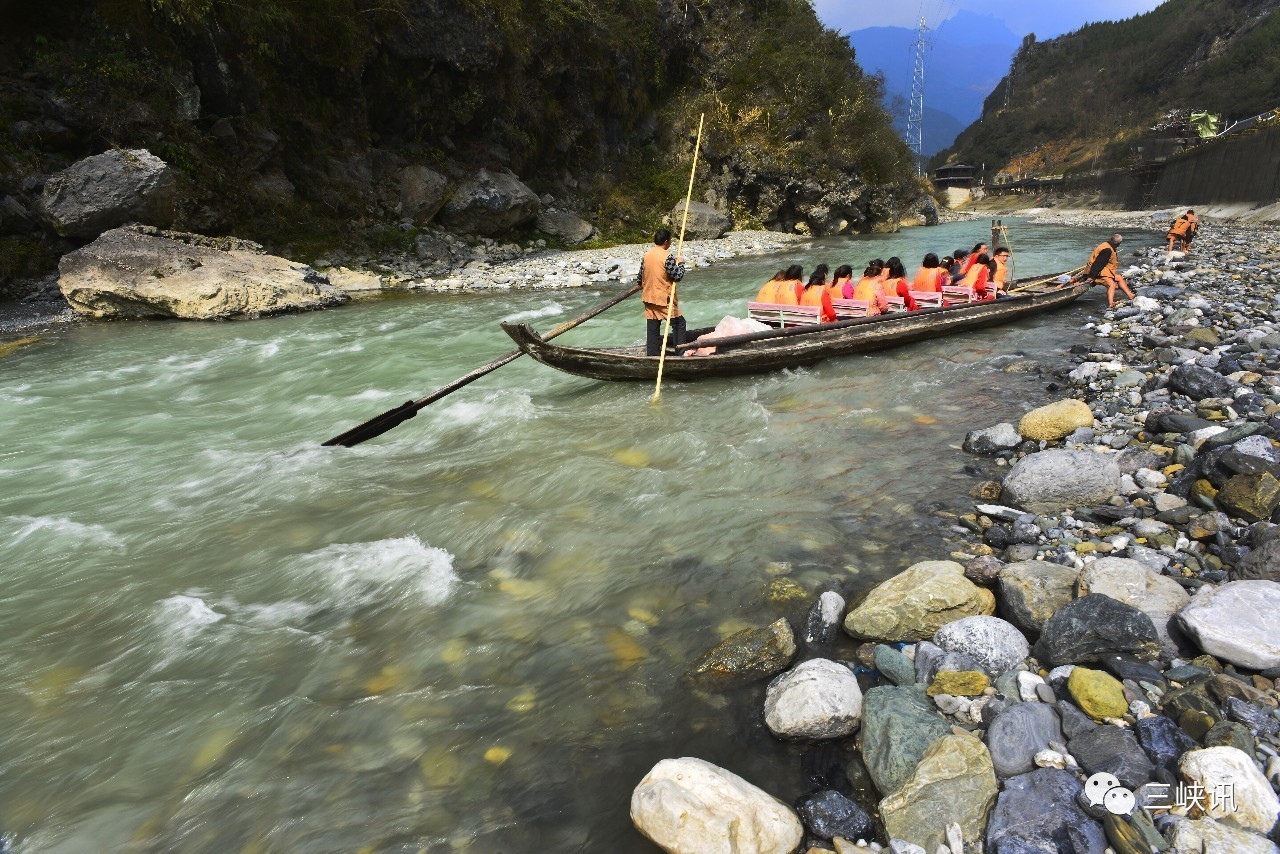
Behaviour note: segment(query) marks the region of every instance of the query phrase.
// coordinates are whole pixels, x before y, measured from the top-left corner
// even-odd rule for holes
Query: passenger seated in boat
[[[992,256],[992,262],[994,269],[991,275],[991,280],[997,293],[1001,293],[1005,290],[1009,273],[1008,265],[1010,257],[1010,250],[1006,247],[998,247]]]
[[[963,276],[962,269],[968,254],[967,250],[961,249],[956,249],[953,255],[951,264],[947,267],[949,275],[949,284],[957,284]]]
[[[961,275],[967,275],[970,269],[978,262],[978,258],[986,256],[988,261],[990,258],[986,254],[989,248],[986,243],[977,243],[973,248],[966,256],[965,260],[961,267]]]
[[[783,305],[799,305],[804,288],[803,279],[803,272],[800,265],[792,265],[784,271],[781,271],[761,288],[756,297],[756,302]]]
[[[842,265],[836,268],[831,284],[827,287],[832,299],[844,299],[843,293],[845,285],[852,283],[853,270],[850,265]]]
[[[886,263],[885,270],[886,274],[884,288],[886,296],[895,296],[903,299],[906,310],[911,311],[916,311],[919,307],[911,295],[911,288],[907,281],[904,265],[898,256],[893,256]]]
[[[885,262],[881,259],[873,259],[865,269],[862,277],[856,285],[850,284],[845,286],[844,294],[846,299],[865,301],[869,303],[868,316],[876,315],[884,311],[887,306],[886,293],[884,288],[885,268]]]
[[[941,263],[935,253],[928,253],[924,258],[920,269],[916,272],[911,289],[918,292],[940,292],[942,286],[949,283],[949,277],[947,271]]]
[[[990,279],[990,258],[984,253],[977,253],[974,257],[969,270],[957,285],[971,291],[976,299],[988,299],[987,292],[987,285]]]
[[[820,322],[833,322],[836,318],[832,301],[827,285],[826,277],[829,267],[825,264],[820,264],[815,268],[801,297],[800,305],[805,306],[820,307]]]

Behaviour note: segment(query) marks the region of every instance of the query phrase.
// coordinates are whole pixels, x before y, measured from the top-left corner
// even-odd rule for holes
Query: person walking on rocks
[[[1084,276],[1095,284],[1104,284],[1107,289],[1108,309],[1115,306],[1115,290],[1117,285],[1130,300],[1134,299],[1134,294],[1118,271],[1118,248],[1123,240],[1122,234],[1114,233],[1108,240],[1102,243],[1093,251],[1087,264]]]
[[[1175,251],[1175,244],[1178,244],[1178,248],[1185,252],[1189,252],[1196,232],[1198,228],[1198,220],[1193,210],[1188,210],[1185,214],[1177,218],[1172,224],[1166,235],[1168,242],[1168,252]]]
[[[677,258],[671,250],[672,234],[668,229],[659,229],[654,236],[654,244],[643,257],[637,280],[642,289],[641,294],[647,326],[646,351],[648,356],[659,356],[662,346],[662,321],[667,318],[668,304],[673,286],[684,278],[686,269],[682,258]],[[674,345],[685,344],[686,322],[681,312],[677,298],[671,303],[670,338]]]

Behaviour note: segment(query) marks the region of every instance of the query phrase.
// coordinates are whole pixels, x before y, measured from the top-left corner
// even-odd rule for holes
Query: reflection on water
[[[0,540],[7,544],[0,600],[0,674],[8,690],[0,711],[0,832],[14,833],[22,850],[267,851],[650,850],[627,820],[629,790],[658,758],[694,754],[733,769],[784,798],[798,794],[797,749],[770,738],[758,717],[757,688],[733,698],[693,694],[678,679],[696,654],[741,627],[802,613],[813,596],[834,584],[851,594],[922,556],[939,556],[943,529],[930,510],[959,505],[971,482],[953,450],[968,428],[1012,417],[1045,397],[1036,376],[998,372],[1012,354],[1045,355],[1072,341],[1093,300],[1040,320],[762,377],[668,386],[658,407],[648,405],[649,388],[572,379],[523,359],[440,403],[381,439],[354,449],[321,449],[318,442],[410,396],[426,392],[510,348],[495,322],[506,316],[548,325],[602,300],[609,290],[411,298],[249,323],[99,323],[66,330],[0,362]],[[981,238],[980,226],[952,225],[887,237],[828,240],[780,258],[739,260],[690,274],[683,295],[691,325],[708,325],[734,311],[784,259],[862,264],[872,252],[913,258]],[[1030,227],[1016,231],[1022,273],[1075,267],[1097,235]],[[637,305],[624,305],[565,336],[570,343],[638,343],[643,335]]]

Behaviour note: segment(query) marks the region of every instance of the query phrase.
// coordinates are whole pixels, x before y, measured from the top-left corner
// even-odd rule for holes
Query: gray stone
[[[972,616],[943,625],[935,634],[932,642],[945,651],[965,655],[975,660],[988,675],[995,676],[1022,663],[1030,653],[1029,644],[1020,631],[1009,622],[992,616]]]
[[[867,691],[864,700],[860,739],[864,762],[873,781],[882,794],[887,795],[898,790],[910,777],[920,760],[931,745],[951,731],[947,721],[936,713],[922,686],[916,687],[878,686]]]
[[[400,171],[400,214],[419,225],[424,225],[432,220],[444,205],[448,183],[446,178],[428,167],[421,165],[410,165]]]
[[[1085,732],[1069,740],[1067,749],[1088,774],[1107,773],[1115,775],[1125,787],[1133,790],[1151,781],[1154,770],[1154,766],[1133,735],[1124,729],[1107,725]]]
[[[767,627],[746,629],[731,636],[706,652],[694,663],[689,674],[691,680],[704,688],[719,690],[759,680],[783,671],[795,656],[796,648],[794,634],[787,619],[779,619]]]
[[[915,664],[903,653],[888,646],[881,644],[876,646],[873,653],[875,666],[889,681],[899,686],[908,686],[916,683]]]
[[[1159,636],[1150,618],[1140,610],[1100,594],[1091,594],[1069,602],[1047,621],[1035,649],[1036,656],[1040,661],[1055,665],[1095,662],[1112,653],[1129,653],[1142,658],[1156,658],[1160,652]]]
[[[848,840],[875,839],[875,823],[866,811],[842,793],[828,789],[805,795],[796,802],[796,808],[805,826],[813,836],[828,840],[838,836]]]
[[[1035,767],[1034,758],[1039,751],[1049,749],[1051,742],[1066,743],[1058,714],[1052,706],[1037,702],[1013,705],[997,716],[988,729],[987,742],[997,776],[1003,779],[1032,771]]]
[[[1176,626],[1169,626],[1175,614],[1191,600],[1184,588],[1171,578],[1153,572],[1138,561],[1123,558],[1103,557],[1088,566],[1079,575],[1078,594],[1100,593],[1136,608],[1151,618],[1164,652],[1171,657],[1179,655],[1181,632]]]
[[[808,612],[803,642],[805,647],[812,652],[820,652],[830,649],[839,634],[841,620],[845,607],[845,600],[840,594],[833,591],[826,591],[820,595]]]
[[[704,202],[694,201],[689,204],[686,228],[686,239],[695,240],[720,238],[732,227],[732,219]],[[685,204],[682,200],[670,211],[671,229],[673,233],[678,233],[684,218]]]
[[[40,204],[40,212],[58,234],[69,238],[92,239],[111,229],[133,222],[165,228],[173,223],[177,200],[177,185],[175,173],[164,161],[144,149],[113,149],[80,161],[48,179],[45,184]]]
[[[1059,769],[1043,768],[1005,781],[987,826],[986,835],[986,850],[992,854],[1100,854],[1108,848],[1104,829],[1078,806],[1077,800],[1083,790],[1081,782],[1068,772]]]
[[[1194,365],[1179,365],[1171,371],[1168,379],[1169,387],[1173,390],[1197,401],[1209,398],[1231,397],[1235,385],[1220,374],[1207,368]]]
[[[1014,425],[1007,422],[1002,422],[991,427],[969,432],[964,439],[963,448],[965,452],[983,455],[989,455],[1014,448],[1021,443],[1022,439]]]
[[[1189,636],[1203,651],[1239,666],[1259,670],[1280,666],[1280,618],[1280,583],[1260,580],[1231,581],[1215,589],[1202,589],[1177,615],[1178,621]]]
[[[1039,514],[1051,514],[1078,507],[1104,503],[1117,494],[1120,487],[1120,471],[1116,463],[1107,456],[1087,451],[1050,450],[1028,455],[1018,462],[1004,481],[1004,497],[1015,505]]]
[[[1060,700],[1055,704],[1060,717],[1063,732],[1068,740],[1093,730],[1100,726],[1092,720],[1073,704],[1066,700]]]
[[[1162,714],[1136,720],[1134,728],[1138,741],[1153,763],[1173,775],[1177,775],[1178,761],[1183,753],[1198,746],[1172,719]]]
[[[1280,582],[1280,539],[1272,539],[1252,550],[1229,571],[1230,581],[1263,580],[1273,582]]]
[[[1006,565],[999,576],[999,607],[1001,614],[1021,629],[1038,634],[1045,621],[1075,596],[1074,586],[1079,573],[1075,569],[1058,564],[1041,561],[1027,561]]]
[[[496,236],[534,221],[542,206],[539,198],[510,171],[481,169],[475,176],[457,188],[440,213],[441,220],[451,228],[464,233],[486,236]]]
[[[589,239],[595,232],[595,227],[572,212],[554,209],[541,211],[536,220],[536,226],[539,231],[560,239],[567,245],[576,245]]]
[[[812,659],[775,678],[766,691],[764,714],[766,724],[775,735],[784,738],[817,740],[845,737],[857,729],[861,714],[863,697],[856,678],[848,667],[826,659]]]

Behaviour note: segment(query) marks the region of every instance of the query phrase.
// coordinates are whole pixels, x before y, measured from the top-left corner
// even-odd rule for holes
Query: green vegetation
[[[983,118],[966,130],[951,149],[936,156],[935,165],[947,160],[987,164],[988,168],[1012,163],[1026,171],[1057,172],[1125,164],[1141,137],[1167,112],[1177,109],[1205,110],[1233,118],[1244,118],[1280,104],[1280,18],[1274,0],[1170,0],[1149,13],[1120,22],[1092,24],[1072,34],[1041,43],[1027,42],[1015,58],[1011,74],[986,102]],[[1012,85],[1009,108],[1004,107],[1007,86]]]

